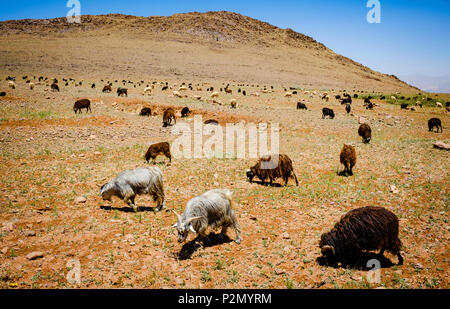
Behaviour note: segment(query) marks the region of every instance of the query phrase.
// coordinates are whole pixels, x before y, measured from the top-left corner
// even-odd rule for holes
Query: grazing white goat
[[[111,201],[113,196],[116,196],[120,198],[129,205],[136,211],[135,199],[136,195],[148,194],[152,195],[155,202],[157,202],[157,211],[162,210],[165,206],[165,200],[163,178],[161,170],[157,167],[147,167],[145,168],[138,168],[134,170],[127,170],[121,173],[114,179],[101,187],[100,193],[101,193],[103,200]]]
[[[151,95],[152,91],[152,88],[150,87],[146,87],[143,92],[143,95],[147,94]]]
[[[190,232],[197,233],[203,240],[206,236],[207,227],[210,226],[214,229],[218,227],[222,227],[220,237],[223,238],[228,227],[232,227],[235,231],[236,235],[236,243],[240,243],[242,239],[240,235],[240,227],[235,217],[232,207],[232,198],[233,192],[225,189],[214,189],[192,199],[188,203],[182,216],[174,212],[177,217],[177,222],[173,227],[177,229],[178,235],[178,242],[184,242]]]

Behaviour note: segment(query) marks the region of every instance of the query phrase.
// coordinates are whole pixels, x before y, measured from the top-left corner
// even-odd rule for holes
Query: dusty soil
[[[143,85],[129,88],[129,98],[119,98],[114,94],[101,94],[102,82],[97,78],[86,79],[82,87],[63,86],[60,93],[50,92],[45,84],[37,85],[32,91],[18,75],[17,89],[9,90],[3,75],[0,89],[8,93],[0,102],[0,288],[292,288],[449,288],[449,152],[432,148],[432,143],[439,140],[450,142],[449,115],[442,109],[427,106],[415,112],[400,110],[400,106],[379,101],[373,112],[366,110],[361,99],[354,100],[352,115],[346,115],[345,110],[333,97],[327,104],[319,96],[302,93],[286,99],[283,88],[275,87],[275,92],[265,94],[256,86],[240,87],[250,93],[260,92],[261,97],[237,95],[238,86],[232,82],[233,96],[220,93],[221,105],[192,99],[196,95],[208,97],[206,88],[211,85],[218,89],[225,86],[218,82],[204,85],[202,91],[186,91],[188,98],[176,98],[158,85],[151,96],[142,96]],[[143,157],[150,143],[175,140],[170,128],[162,128],[161,110],[167,106],[174,106],[178,113],[184,105],[207,118],[215,118],[222,122],[280,122],[280,151],[291,156],[300,184],[297,188],[292,180],[287,187],[269,187],[247,182],[244,171],[256,161],[252,159],[175,159],[170,166],[165,158],[158,158],[158,165],[164,173],[167,207],[181,213],[189,199],[213,188],[228,188],[234,191],[234,208],[242,230],[243,242],[239,245],[233,242],[235,234],[229,229],[230,242],[218,243],[215,234],[209,236],[214,246],[194,247],[192,234],[185,245],[176,242],[175,217],[171,211],[153,212],[154,203],[148,195],[136,198],[140,210],[135,214],[120,201],[104,202],[99,195],[99,187],[123,170],[146,165]],[[366,205],[383,206],[397,214],[400,220],[400,237],[403,243],[404,265],[382,268],[380,283],[367,283],[367,271],[320,266],[316,261],[320,254],[318,243],[321,234],[329,230],[339,218],[349,210]],[[355,145],[358,158],[353,177],[340,177],[339,152],[345,142]],[[370,145],[363,144],[357,133],[359,116],[364,116],[372,127],[373,137]],[[92,114],[75,115],[72,110],[75,100],[82,97],[93,99]],[[81,268],[81,286],[66,281],[72,259],[79,260]],[[432,117],[442,118],[444,133],[428,133],[427,120]],[[333,107],[337,115],[334,120],[320,119],[323,106]],[[149,105],[158,115],[150,117],[139,117],[138,110]],[[298,112],[295,108],[298,100],[304,100],[310,110]],[[40,251],[44,256],[35,260],[27,260],[28,253]],[[238,108],[234,110],[228,105],[231,98],[238,99]],[[87,197],[85,203],[75,202],[79,196]],[[398,193],[390,193],[390,185],[395,185]],[[193,123],[191,117],[177,122]],[[396,263],[396,257],[386,254],[387,258]],[[97,83],[97,89],[90,89],[91,82]],[[114,83],[114,89],[122,84]]]

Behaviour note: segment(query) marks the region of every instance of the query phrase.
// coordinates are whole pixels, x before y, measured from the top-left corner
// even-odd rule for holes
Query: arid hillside
[[[82,16],[82,24],[70,24],[64,19],[7,21],[0,23],[0,70],[5,73],[48,74],[86,78],[105,76],[129,79],[158,77],[180,80],[199,81],[210,80],[269,84],[314,88],[412,93],[419,91],[392,76],[376,72],[332,51],[312,38],[288,29],[281,29],[264,22],[230,12],[181,13],[166,17],[140,17],[120,15],[92,16]]]

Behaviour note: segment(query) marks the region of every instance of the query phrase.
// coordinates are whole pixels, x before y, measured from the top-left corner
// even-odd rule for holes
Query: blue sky
[[[369,24],[366,20],[366,15],[370,9],[366,7],[367,0],[337,0],[333,1],[291,0],[266,1],[242,0],[211,1],[199,0],[194,1],[162,0],[130,0],[126,1],[114,0],[81,0],[81,14],[99,14],[118,13],[142,16],[169,15],[176,13],[196,11],[200,12],[222,10],[232,11],[268,22],[282,28],[289,28],[312,37],[338,53],[343,55],[383,73],[394,74],[400,77],[419,74],[433,76],[450,75],[450,0],[421,1],[417,0],[379,0],[381,5],[381,24]],[[51,18],[65,16],[69,10],[66,6],[67,0],[13,0],[4,2],[0,15],[0,20],[32,18]]]

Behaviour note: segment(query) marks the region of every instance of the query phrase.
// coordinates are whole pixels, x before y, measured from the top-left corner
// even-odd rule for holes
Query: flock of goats
[[[398,236],[399,230],[399,222],[397,216],[386,208],[369,206],[352,210],[343,216],[330,231],[322,235],[319,242],[323,258],[328,265],[337,266],[363,266],[362,252],[379,250],[380,257],[386,251],[398,256],[398,265],[404,263],[400,252],[402,244]],[[208,241],[207,228],[222,228],[220,236],[223,240],[228,228],[232,228],[236,234],[236,244],[242,241],[240,227],[232,208],[232,191],[225,189],[214,189],[192,199],[188,202],[183,215],[173,211],[177,218],[177,222],[173,227],[177,230],[179,243],[184,242],[190,232],[199,235],[195,240],[204,243]],[[103,199],[111,201],[113,196],[120,198],[136,211],[135,199],[136,195],[148,194],[152,196],[157,205],[156,211],[161,211],[165,206],[165,199],[163,174],[157,166],[122,171],[116,178],[101,186],[100,193]],[[256,176],[264,185],[268,179],[270,186],[275,179],[282,178],[287,186],[289,178],[294,178],[298,187],[298,182],[291,159],[286,154],[274,154],[260,158],[256,164],[247,171],[246,176],[251,183]],[[340,161],[345,168],[341,175],[352,176],[357,157],[354,147],[345,144],[340,154]],[[150,145],[145,157],[147,162],[163,154],[171,161],[170,144],[166,142]],[[163,115],[163,126],[165,127],[177,122],[174,108],[167,108]],[[362,123],[358,131],[364,143],[370,143],[372,137],[370,125]],[[89,99],[75,101],[73,112],[91,111],[91,103]],[[174,88],[167,83],[154,82],[143,90],[143,95],[150,94],[159,84],[164,92]],[[347,113],[351,112],[352,97],[344,92],[343,97],[336,95],[336,99],[345,106]],[[38,82],[48,83],[52,91],[60,91],[57,78],[50,83],[49,78],[39,77]],[[439,118],[431,118],[428,123],[429,131],[435,128],[442,133],[442,124]],[[182,92],[188,89],[194,90],[193,85],[183,83],[178,89],[173,91],[173,97],[183,97]],[[331,108],[322,108],[322,118],[335,118],[335,113]],[[209,97],[215,104],[220,92],[211,87],[206,90],[211,93]],[[128,96],[128,88],[117,87],[117,96]],[[113,83],[102,81],[106,83],[101,92],[113,92]],[[367,109],[373,109],[375,105],[369,97],[363,101]],[[286,97],[298,94],[294,87],[289,89],[284,89]],[[140,115],[145,116],[153,115],[151,109],[146,107],[141,110]],[[80,87],[82,83],[71,79],[62,79],[67,87],[70,82]],[[15,78],[8,75],[9,87],[15,89]],[[134,84],[134,87],[143,85],[145,81],[135,84],[130,81],[122,80],[123,85]],[[181,112],[182,117],[188,116],[191,112],[187,106]],[[232,94],[229,84],[219,91]],[[298,102],[297,109],[307,109],[306,103]],[[31,90],[35,85],[28,77],[24,76]],[[237,101],[233,98],[230,103],[232,108],[237,108]],[[271,89],[264,87],[262,93],[274,92],[272,85]],[[325,92],[322,99],[328,102],[331,97]],[[218,121],[210,120],[204,123],[218,125]],[[239,89],[238,93],[246,97],[246,91]],[[90,88],[95,88],[96,84],[91,84]],[[260,96],[259,92],[250,95]],[[449,101],[445,108],[450,109]],[[202,90],[198,84],[196,90]],[[359,98],[356,93],[352,98]],[[205,100],[201,97],[195,98],[199,100]],[[3,91],[0,96],[6,96]]]

